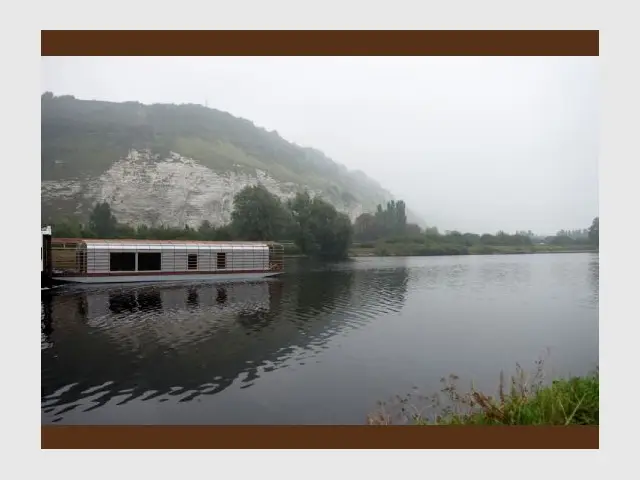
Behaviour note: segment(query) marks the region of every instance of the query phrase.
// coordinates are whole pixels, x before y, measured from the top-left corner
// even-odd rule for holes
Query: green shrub
[[[439,393],[430,397],[409,394],[404,397],[397,396],[392,403],[380,402],[378,410],[368,417],[368,423],[372,425],[387,425],[395,423],[411,423],[417,425],[599,425],[599,375],[598,371],[589,375],[555,380],[545,386],[543,382],[543,360],[539,360],[532,379],[517,365],[517,374],[512,377],[507,393],[503,374],[500,375],[500,386],[497,396],[493,397],[478,391],[472,386],[469,392],[459,393],[456,382],[459,378],[454,375],[442,379],[443,387]],[[430,409],[436,412],[432,415],[425,413]]]

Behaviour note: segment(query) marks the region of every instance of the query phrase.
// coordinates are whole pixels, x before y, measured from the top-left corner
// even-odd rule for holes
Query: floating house
[[[282,274],[284,269],[283,259],[284,249],[282,245],[274,242],[220,242],[169,240],[75,239],[51,238],[48,249],[43,246],[43,255],[47,255],[51,262],[49,276],[56,283],[119,283],[193,280],[212,281],[251,280]],[[43,280],[46,270],[43,265]]]

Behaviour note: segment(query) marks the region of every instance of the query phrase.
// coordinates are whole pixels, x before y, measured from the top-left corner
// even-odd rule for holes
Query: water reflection
[[[593,294],[592,299],[593,299],[592,303],[597,305],[599,301],[599,255],[594,253],[593,257],[589,263],[589,279]]]
[[[217,289],[216,302],[219,304],[223,304],[226,302],[227,298],[227,293],[226,289],[222,287],[218,287]]]
[[[41,349],[50,346],[51,342],[51,334],[54,332],[52,320],[52,295],[48,292],[41,293]]]
[[[238,380],[244,389],[266,373],[302,362],[300,352],[307,358],[320,352],[333,337],[346,328],[357,328],[384,312],[392,313],[401,310],[407,291],[408,269],[395,267],[381,272],[349,270],[336,272],[318,271],[307,275],[280,280],[222,285],[160,286],[94,289],[89,291],[60,292],[43,301],[43,328],[42,351],[42,402],[43,422],[59,422],[78,410],[85,412],[100,408],[115,408],[113,402],[124,404],[134,399],[145,400],[162,397],[162,401],[189,401],[225,390]]]
[[[138,310],[143,311],[162,310],[162,299],[160,289],[153,289],[145,290],[138,292],[137,300]]]
[[[197,288],[191,287],[188,289],[187,296],[187,305],[191,307],[198,307],[199,303],[199,299],[198,292]]]
[[[116,293],[109,295],[109,301],[108,303],[110,311],[115,314],[120,314],[126,312],[135,312],[137,309],[137,303],[136,299],[135,292],[129,292],[125,293]]]

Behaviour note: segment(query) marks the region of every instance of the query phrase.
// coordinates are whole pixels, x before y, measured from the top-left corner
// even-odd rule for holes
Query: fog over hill
[[[95,202],[105,200],[110,203],[118,219],[123,223],[198,227],[205,219],[218,226],[229,221],[234,195],[246,186],[260,182],[281,198],[288,198],[305,189],[324,198],[354,219],[361,213],[375,210],[377,204],[392,199],[392,195],[361,171],[350,171],[314,148],[304,148],[287,141],[278,134],[255,126],[252,122],[215,109],[197,105],[122,103],[80,100],[72,96],[56,96],[48,91],[41,97],[42,111],[42,211],[44,220],[73,215],[86,216]],[[413,215],[413,221],[423,222]]]

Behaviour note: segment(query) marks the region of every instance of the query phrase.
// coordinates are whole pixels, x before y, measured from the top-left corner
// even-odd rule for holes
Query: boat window
[[[188,270],[197,270],[198,268],[198,255],[196,254],[189,254],[188,257],[188,263],[187,261]]]
[[[161,271],[161,253],[149,252],[138,252],[138,271]]]
[[[216,258],[217,269],[225,269],[226,267],[226,253],[222,252],[218,252]]]
[[[135,252],[110,252],[110,271],[135,271],[136,256]]]

